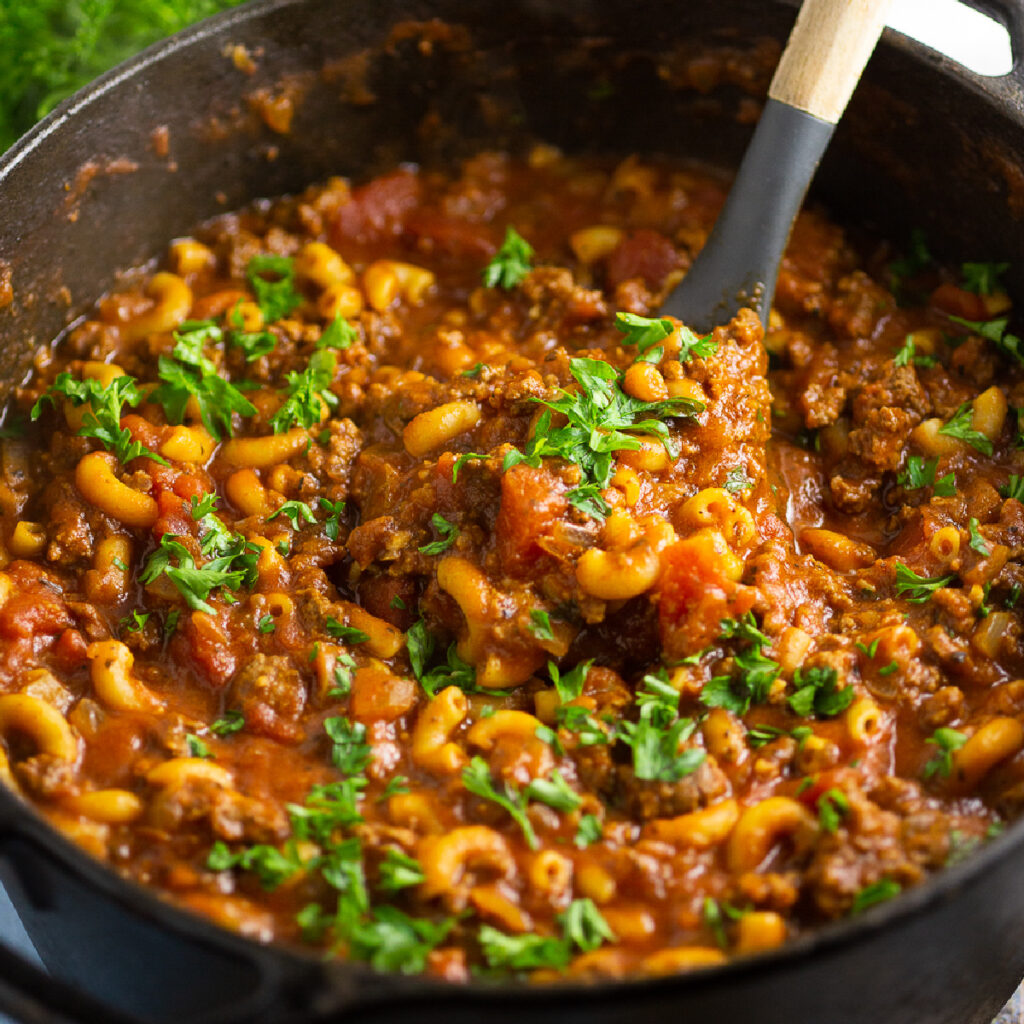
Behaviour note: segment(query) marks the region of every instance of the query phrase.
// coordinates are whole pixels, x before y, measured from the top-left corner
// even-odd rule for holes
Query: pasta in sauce
[[[342,179],[216,220],[172,245],[158,271],[139,273],[70,330],[13,399],[2,444],[3,567],[0,580],[0,774],[55,824],[120,873],[257,940],[307,945],[389,970],[423,971],[457,982],[479,972],[544,980],[680,972],[775,947],[820,923],[861,913],[969,853],[1017,814],[1024,789],[1024,651],[1017,601],[1024,583],[1024,441],[1017,417],[1024,391],[1000,264],[934,265],[921,239],[899,260],[885,246],[859,249],[821,214],[802,213],[789,245],[767,334],[749,310],[702,338],[656,309],[699,250],[726,192],[715,176],[659,161],[571,159],[539,146],[524,160],[485,152],[451,175],[405,167],[355,188]]]

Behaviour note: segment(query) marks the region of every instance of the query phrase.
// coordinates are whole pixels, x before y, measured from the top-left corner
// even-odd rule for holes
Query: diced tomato
[[[982,296],[962,289],[950,283],[944,283],[934,290],[931,297],[931,304],[946,314],[974,321],[988,320],[990,317]]]
[[[86,657],[87,642],[81,633],[76,629],[64,629],[53,648],[53,653],[60,666],[65,669],[72,669],[85,663]]]
[[[52,589],[41,583],[35,583],[24,589],[14,591],[0,611],[0,636],[7,638],[30,637],[42,634],[55,634],[72,625],[72,621],[63,601]]]
[[[189,503],[170,490],[165,490],[157,497],[158,509],[158,517],[153,527],[153,536],[158,540],[166,533],[176,536],[182,536],[192,533],[193,521]]]
[[[699,533],[676,542],[662,553],[663,571],[659,586],[660,595],[659,616],[663,644],[670,658],[683,657],[702,649],[719,637],[721,620],[739,616],[751,607],[754,594],[749,588],[741,587],[729,577],[727,559],[710,543],[705,535]]]
[[[511,468],[501,479],[501,501],[496,523],[498,550],[503,570],[514,575],[524,573],[544,552],[538,541],[549,534],[555,522],[565,515],[568,505],[561,482],[545,469],[535,468],[520,464]]]
[[[485,262],[493,256],[498,247],[486,226],[450,216],[435,211],[421,210],[414,213],[406,222],[405,229],[416,241],[421,250],[454,256],[475,257]]]
[[[609,256],[607,266],[607,283],[612,289],[624,281],[641,277],[650,288],[660,288],[669,272],[679,266],[679,256],[670,240],[656,231],[641,228],[627,236]]]
[[[402,170],[379,178],[354,190],[350,201],[337,209],[333,222],[329,228],[329,239],[334,246],[350,240],[364,244],[401,232],[406,216],[419,202],[420,188],[419,180],[412,172]]]

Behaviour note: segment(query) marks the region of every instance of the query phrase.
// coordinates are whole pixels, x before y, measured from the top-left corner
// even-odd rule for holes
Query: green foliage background
[[[0,0],[0,152],[10,146],[17,138],[66,97],[104,71],[148,45],[214,13],[237,4],[243,0]]]

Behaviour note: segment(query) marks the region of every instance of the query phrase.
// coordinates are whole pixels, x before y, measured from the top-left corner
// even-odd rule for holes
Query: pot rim
[[[364,963],[339,959],[325,961],[315,951],[281,944],[265,944],[244,937],[163,898],[156,892],[118,874],[68,839],[33,808],[0,785],[0,856],[5,842],[22,841],[48,856],[80,881],[137,918],[171,931],[180,940],[212,947],[272,973],[294,979],[319,974],[329,987],[324,1006],[310,1009],[308,1021],[326,1020],[347,1007],[397,1003],[429,993],[460,1004],[515,1000],[525,1007],[552,1002],[645,1001],[775,972],[808,959],[834,953],[915,918],[937,904],[953,900],[980,880],[991,866],[1024,846],[1024,815],[968,857],[857,917],[831,922],[787,941],[782,947],[691,972],[657,977],[636,976],[592,982],[568,980],[542,986],[520,981],[487,982],[476,979],[458,985],[424,976],[379,971]],[[60,104],[0,156],[0,191],[9,175],[52,137],[88,121],[90,105],[141,75],[151,66],[239,26],[291,7],[301,7],[307,0],[253,0],[206,19],[154,44],[92,81]],[[904,34],[886,28],[879,45],[956,76],[994,103],[1019,81],[1021,58],[1016,53],[1014,70],[998,79],[980,76]],[[1001,17],[1015,38],[1024,38],[1024,11],[998,0],[967,0],[970,5]],[[795,8],[800,0],[771,0],[777,6]],[[1021,113],[1008,109],[1007,114],[1021,120]],[[995,83],[998,88],[986,89],[984,83]]]

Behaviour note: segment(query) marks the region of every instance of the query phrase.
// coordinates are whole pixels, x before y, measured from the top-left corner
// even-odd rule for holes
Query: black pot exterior
[[[0,378],[8,387],[25,376],[34,349],[54,337],[116,281],[116,270],[142,264],[202,219],[262,197],[295,191],[335,173],[361,179],[401,161],[448,162],[486,147],[517,147],[536,137],[574,151],[666,153],[734,164],[749,133],[749,113],[795,14],[787,0],[503,0],[257,0],[150,50],[69,101],[0,160],[0,281],[9,268],[15,299],[0,311]],[[53,977],[49,979],[0,949],[0,1004],[23,1020],[223,1024],[345,1021],[518,1024],[526,1017],[569,1024],[662,1024],[667,1019],[728,1024],[987,1024],[1024,973],[1024,884],[1018,879],[1024,824],[1014,827],[970,862],[882,908],[769,955],[698,974],[651,981],[537,989],[514,986],[452,988],[257,946],[190,917],[117,879],[54,833],[11,795],[0,791],[0,856],[23,882],[17,898]],[[964,259],[1023,259],[1024,244],[1024,87],[1019,76],[987,81],[890,32],[875,57],[822,167],[814,194],[851,226],[882,224],[891,238],[923,226],[937,250]],[[760,54],[763,72],[703,93],[687,86],[686,56],[721,47]],[[250,99],[262,88],[296,97],[292,131],[278,135],[261,122]],[[258,68],[244,75],[224,53],[236,44],[248,48]],[[1018,10],[1011,35],[1024,41],[1024,18]]]

